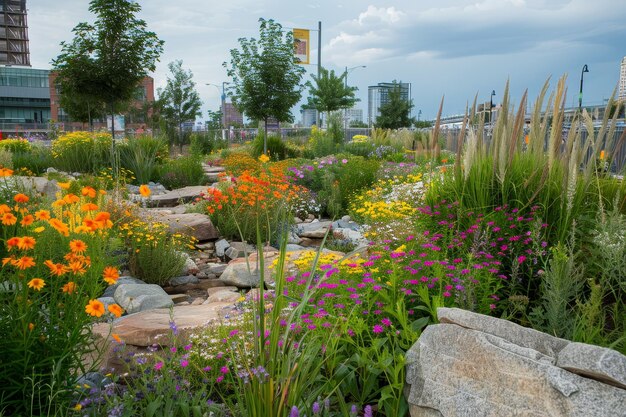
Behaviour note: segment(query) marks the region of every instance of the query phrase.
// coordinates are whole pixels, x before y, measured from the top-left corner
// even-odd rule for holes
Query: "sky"
[[[209,110],[219,109],[221,92],[214,85],[229,81],[223,63],[230,60],[230,50],[239,46],[238,38],[258,37],[258,18],[274,19],[285,28],[316,29],[322,21],[322,66],[340,73],[347,68],[366,66],[349,71],[348,84],[358,87],[356,108],[362,108],[367,120],[367,87],[382,82],[400,81],[412,83],[413,117],[421,111],[421,120],[434,118],[444,96],[443,115],[461,114],[477,95],[479,102],[488,102],[494,90],[494,103],[498,104],[508,79],[512,101],[519,101],[526,89],[532,101],[549,77],[553,87],[561,76],[568,75],[568,107],[577,105],[582,65],[588,65],[589,72],[584,74],[583,104],[599,104],[610,97],[619,80],[619,65],[626,52],[626,0],[405,0],[383,1],[361,0],[238,0],[216,1],[192,0],[139,0],[142,10],[139,15],[166,44],[154,75],[155,87],[164,87],[167,81],[169,62],[181,59],[185,68],[193,72],[197,90],[203,102],[203,120]],[[27,0],[31,61],[33,68],[50,68],[50,63],[61,51],[60,42],[72,40],[72,30],[79,22],[95,20],[89,12],[87,0]],[[311,32],[311,63],[317,64],[317,32]],[[317,70],[317,65],[307,65],[306,82]],[[299,107],[292,111],[299,120]]]

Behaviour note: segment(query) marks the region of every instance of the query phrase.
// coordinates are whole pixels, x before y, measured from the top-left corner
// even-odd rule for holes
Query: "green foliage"
[[[27,153],[31,151],[32,145],[25,139],[6,139],[1,141],[0,142],[0,148],[8,151],[14,153],[20,152],[21,153]]]
[[[346,84],[347,73],[345,72],[339,76],[335,75],[334,69],[329,71],[321,66],[319,73],[319,78],[316,74],[311,74],[314,84],[309,81],[306,84],[312,97],[311,104],[319,111],[326,112],[328,116],[330,113],[340,109],[353,107],[358,100],[355,96],[355,92],[359,89],[356,87],[348,87]]]
[[[229,76],[233,79],[230,90],[233,102],[237,108],[253,119],[265,122],[266,137],[267,139],[267,123],[271,118],[280,122],[293,121],[292,108],[300,99],[302,88],[300,84],[305,68],[298,64],[294,56],[294,42],[292,30],[283,32],[282,26],[272,20],[259,19],[260,25],[260,38],[239,38],[240,49],[232,49],[230,63],[224,63]]]
[[[308,146],[304,153],[304,156],[312,158],[328,156],[334,154],[337,150],[337,145],[332,136],[321,130],[314,127],[311,131],[311,136],[308,143]]]
[[[182,156],[174,159],[170,159],[158,168],[159,182],[169,189],[181,188],[187,186],[200,185],[204,184],[206,180],[202,166],[201,159],[197,156],[192,155],[188,156]]]
[[[227,148],[228,144],[227,142],[222,140],[218,135],[216,135],[211,132],[199,132],[195,133],[192,133],[190,139],[190,152],[195,155],[208,155],[217,150]]]
[[[342,114],[338,112],[336,112],[328,115],[327,123],[328,125],[327,134],[331,136],[333,140],[333,142],[339,145],[344,141],[343,121]]]
[[[267,154],[271,160],[276,161],[287,159],[287,147],[280,137],[275,135],[270,135],[266,142],[264,139],[264,135],[262,132],[257,135],[252,143],[252,156],[257,158],[264,153],[264,146],[266,146]]]
[[[106,133],[94,133],[78,131],[63,135],[53,142],[52,147],[52,153],[54,160],[54,167],[67,172],[97,173],[102,168],[110,166],[111,156],[111,148],[112,142],[110,134]]]
[[[158,167],[165,159],[168,153],[167,143],[158,137],[144,136],[132,139],[128,139],[118,146],[120,157],[120,163],[123,168],[127,169],[133,173],[137,184],[145,184],[155,179],[158,173]]]
[[[200,110],[202,104],[199,95],[195,89],[195,84],[191,70],[185,71],[182,67],[182,60],[178,60],[170,63],[168,67],[172,76],[167,78],[167,84],[164,90],[158,89],[159,101],[163,103],[162,114],[166,122],[178,129],[178,133],[172,142],[178,144],[181,150],[184,143],[183,123],[187,121],[194,121],[197,116],[202,115]]]
[[[12,169],[13,167],[13,156],[12,152],[6,149],[2,148],[0,148],[0,168],[5,168]]]
[[[50,147],[43,145],[33,145],[30,152],[17,152],[13,154],[13,167],[17,170],[26,170],[35,175],[40,175],[44,173],[46,169],[54,165],[54,161]]]
[[[380,107],[380,113],[376,119],[376,127],[387,129],[397,129],[405,127],[409,127],[413,125],[414,119],[409,116],[413,105],[412,99],[407,100],[402,97],[401,82],[396,82],[394,79],[393,86],[388,92],[388,101]]]
[[[89,11],[97,16],[94,23],[80,23],[72,30],[75,36],[71,43],[61,42],[62,53],[53,61],[53,70],[58,74],[57,81],[61,96],[67,96],[66,102],[90,103],[94,109],[105,108],[112,114],[117,111],[126,103],[133,99],[137,88],[143,78],[156,69],[156,63],[163,49],[163,42],[152,32],[147,31],[146,22],[136,17],[142,8],[138,3],[128,0],[92,0],[89,4]],[[81,106],[69,106],[73,109]]]

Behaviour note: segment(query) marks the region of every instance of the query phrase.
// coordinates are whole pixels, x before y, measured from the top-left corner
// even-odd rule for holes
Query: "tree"
[[[412,100],[407,100],[402,97],[401,82],[399,83],[394,80],[392,88],[389,89],[387,102],[380,107],[380,114],[376,120],[376,127],[386,129],[397,129],[405,127],[410,127],[415,122],[414,118],[408,117],[413,106]]]
[[[417,128],[428,128],[432,127],[433,123],[432,121],[422,120],[420,121],[415,121],[414,126]]]
[[[232,49],[230,63],[223,62],[228,74],[233,80],[232,86],[228,89],[234,104],[238,109],[252,119],[265,121],[264,153],[267,154],[267,124],[270,119],[274,119],[279,122],[293,122],[293,116],[290,109],[300,100],[302,92],[301,80],[305,69],[297,64],[297,60],[294,55],[294,39],[291,31],[283,32],[281,25],[271,20],[259,19],[260,25],[260,38],[239,38],[240,49]]]
[[[85,97],[78,93],[72,92],[73,93],[59,94],[59,105],[65,112],[69,116],[71,120],[83,123],[89,123],[90,129],[92,128],[94,119],[100,119],[105,117],[106,113],[106,107],[101,101],[93,99],[94,98]]]
[[[207,129],[210,130],[217,130],[221,129],[222,123],[222,111],[220,110],[215,111],[209,110],[208,109],[208,113],[209,119],[207,123]]]
[[[57,82],[60,88],[61,95],[71,95],[84,102],[93,103],[95,107],[105,105],[112,117],[132,99],[139,84],[153,70],[163,49],[163,41],[159,40],[155,33],[147,31],[146,23],[135,16],[141,9],[139,4],[130,0],[92,0],[89,4],[89,11],[97,16],[94,24],[80,23],[73,29],[74,37],[71,43],[61,42],[62,52],[52,63],[54,70],[58,72]]]
[[[314,84],[309,81],[306,84],[309,89],[312,103],[318,111],[326,112],[327,121],[330,112],[351,107],[359,100],[355,97],[355,92],[359,89],[356,87],[350,87],[346,85],[346,79],[347,73],[344,72],[341,76],[336,76],[334,70],[329,71],[324,68],[320,68],[320,73],[319,77],[313,74],[310,76],[313,78]]]
[[[167,65],[172,75],[167,77],[167,83],[164,90],[160,89],[158,91],[159,100],[162,101],[163,106],[162,113],[166,121],[170,124],[178,128],[178,145],[182,152],[184,140],[183,122],[194,120],[197,116],[201,115],[201,107],[202,103],[195,88],[195,84],[191,70],[185,71],[182,67],[182,60],[177,60]]]

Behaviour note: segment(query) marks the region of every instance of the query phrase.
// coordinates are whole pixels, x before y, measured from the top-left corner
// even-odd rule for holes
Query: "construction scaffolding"
[[[0,0],[0,65],[31,66],[30,60],[27,17],[26,0]]]

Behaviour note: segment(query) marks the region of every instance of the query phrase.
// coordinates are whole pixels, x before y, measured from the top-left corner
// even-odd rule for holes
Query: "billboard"
[[[294,53],[300,64],[309,64],[310,50],[310,31],[307,29],[293,29],[294,43]]]

